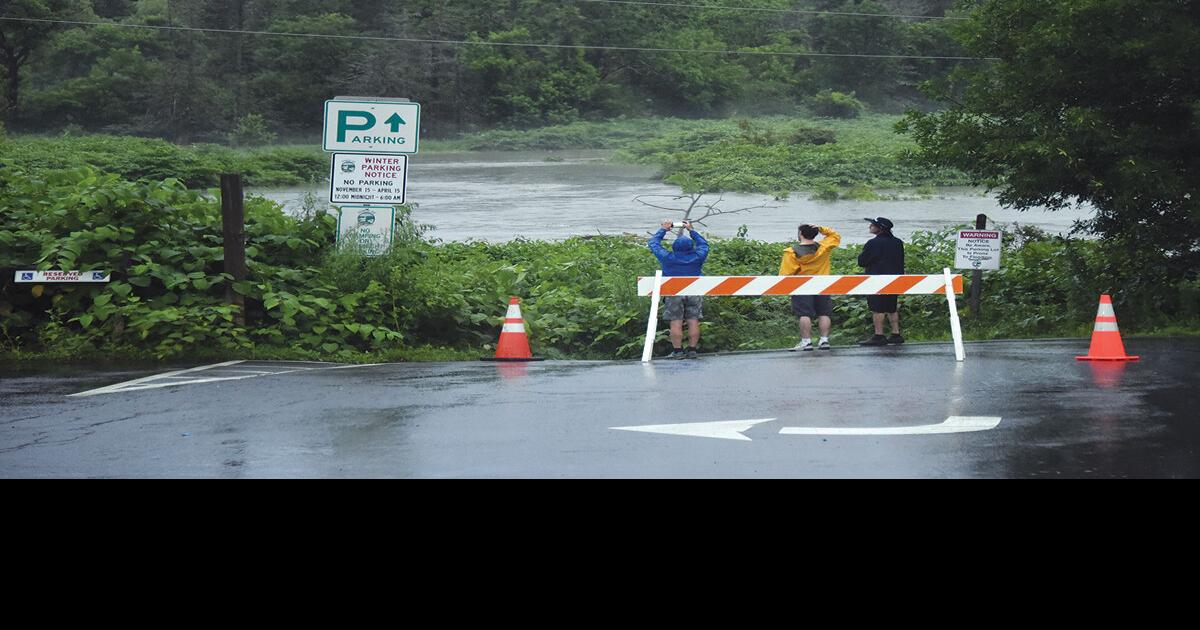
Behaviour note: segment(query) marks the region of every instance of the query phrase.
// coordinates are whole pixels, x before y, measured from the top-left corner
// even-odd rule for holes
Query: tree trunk
[[[7,109],[5,113],[5,121],[10,128],[14,125],[19,114],[20,65],[20,63],[17,59],[10,57],[6,64],[8,77],[6,94],[7,102]]]

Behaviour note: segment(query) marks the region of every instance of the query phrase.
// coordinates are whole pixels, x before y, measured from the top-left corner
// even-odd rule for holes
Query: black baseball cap
[[[882,229],[889,231],[893,229],[894,225],[889,219],[882,217],[878,217],[874,219],[868,218],[863,219],[873,224]]]

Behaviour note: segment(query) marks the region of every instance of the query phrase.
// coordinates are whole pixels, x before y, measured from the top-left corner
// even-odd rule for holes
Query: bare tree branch
[[[718,206],[724,202],[724,193],[719,194],[716,200],[710,203],[701,203],[706,193],[695,193],[679,195],[637,195],[634,200],[646,206],[662,210],[684,213],[683,220],[707,227],[706,219],[717,216],[728,214],[735,214],[763,208],[776,208],[780,206],[765,204],[729,210],[722,209]],[[686,208],[670,207],[651,203],[646,199],[657,199],[660,198],[668,198],[672,201],[690,200]],[[692,212],[703,208],[703,214],[697,219],[691,219]],[[683,230],[678,228],[675,232],[677,236],[682,234]]]

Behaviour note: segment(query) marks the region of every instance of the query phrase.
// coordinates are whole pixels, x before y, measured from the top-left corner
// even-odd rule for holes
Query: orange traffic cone
[[[1105,294],[1101,296],[1088,356],[1077,356],[1075,360],[1084,361],[1138,361],[1140,356],[1127,356],[1119,330],[1110,295]]]
[[[495,357],[481,359],[487,361],[541,361],[543,358],[533,357],[530,348],[523,318],[519,307],[520,299],[512,296],[503,325],[499,341],[497,345]]]

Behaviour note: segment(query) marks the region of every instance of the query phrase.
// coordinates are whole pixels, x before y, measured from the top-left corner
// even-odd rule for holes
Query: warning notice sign
[[[347,204],[366,205],[397,205],[405,203],[407,179],[408,156],[401,154],[362,154],[334,153],[332,159],[330,182],[330,203],[337,205]]]
[[[1000,268],[1001,248],[1001,232],[997,231],[977,230],[962,230],[958,232],[955,267],[961,269],[996,270]]]

